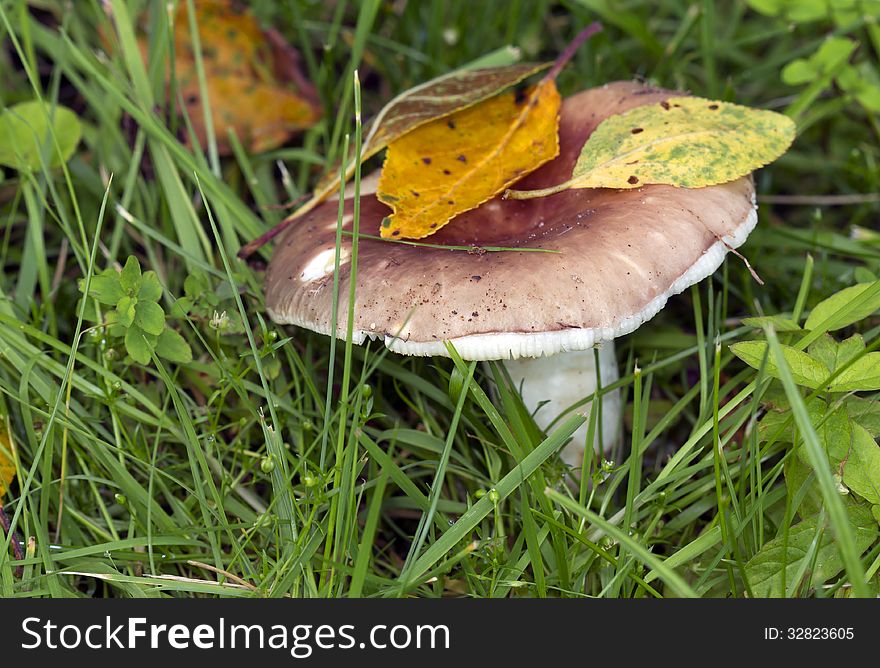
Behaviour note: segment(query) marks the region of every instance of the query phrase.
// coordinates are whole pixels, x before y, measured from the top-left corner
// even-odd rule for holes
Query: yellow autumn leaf
[[[212,122],[217,139],[219,153],[224,154],[231,150],[228,138],[228,129],[233,128],[239,138],[251,152],[257,153],[272,149],[284,143],[292,133],[311,126],[317,118],[315,107],[291,91],[238,75],[211,76],[206,81],[211,110]],[[188,113],[201,143],[205,141],[204,113],[197,91],[191,91],[191,95],[183,95],[188,102]]]
[[[322,179],[308,201],[270,230],[242,247],[236,256],[245,259],[297,219],[311,211],[355,171],[358,165],[384,148],[388,149],[376,196],[396,211],[379,229],[383,237],[422,238],[439,230],[454,216],[480,205],[558,154],[558,119],[561,102],[554,80],[582,43],[603,29],[601,23],[593,22],[578,33],[539,83],[525,94],[500,94],[504,90],[546,66],[542,64],[527,63],[516,65],[458,70],[406,91],[390,101],[366,128],[365,140],[358,154],[358,160]],[[434,171],[421,169],[434,163]]]
[[[545,196],[572,188],[635,188],[650,184],[664,184],[688,188],[699,188],[733,181],[775,160],[785,152],[795,138],[796,128],[792,120],[782,114],[724,102],[695,97],[674,97],[658,104],[640,106],[604,120],[584,144],[569,181],[545,189],[529,191],[507,190],[506,197],[521,199]]]
[[[203,59],[215,69],[246,74],[252,64],[270,57],[260,26],[249,13],[239,10],[227,0],[196,0],[195,8]],[[178,3],[173,17],[175,56],[180,62],[194,60],[194,55],[187,2],[183,1]]]
[[[229,0],[198,0],[195,4],[198,31],[213,129],[219,153],[225,155],[232,152],[228,131],[233,130],[246,148],[252,152],[260,152],[274,148],[285,142],[294,133],[312,126],[320,116],[315,89],[299,70],[297,52],[273,29],[262,29],[252,14]],[[173,15],[174,73],[177,89],[196,137],[203,149],[207,146],[208,134],[201,97],[191,26],[187,2],[179,2]],[[139,45],[146,63],[149,51],[148,38],[139,37]]]
[[[381,237],[417,239],[433,234],[457,215],[475,208],[527,174],[558,155],[558,122],[561,100],[553,79],[547,78],[523,94],[505,93],[445,117],[420,126],[389,145],[377,190],[377,197],[395,211],[382,223]]]
[[[15,478],[16,470],[13,457],[13,448],[11,439],[7,429],[6,420],[0,421],[0,504],[9,486]]]

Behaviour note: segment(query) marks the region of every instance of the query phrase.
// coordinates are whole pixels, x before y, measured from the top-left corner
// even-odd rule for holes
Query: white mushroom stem
[[[515,387],[521,388],[521,396],[526,407],[532,413],[538,426],[545,430],[560,413],[573,404],[593,395],[597,388],[597,381],[601,380],[601,386],[606,387],[619,378],[613,340],[598,345],[598,371],[596,367],[596,356],[593,349],[561,353],[547,357],[523,358],[503,362]],[[603,452],[607,454],[615,443],[619,429],[621,416],[621,405],[619,392],[615,390],[604,395],[602,400],[601,431],[596,433]],[[586,415],[588,419],[574,434],[572,440],[561,452],[562,459],[571,466],[578,469],[582,466],[588,433],[589,417],[593,406],[592,402],[575,410]]]

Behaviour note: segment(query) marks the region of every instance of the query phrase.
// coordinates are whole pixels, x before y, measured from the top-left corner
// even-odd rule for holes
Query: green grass
[[[877,197],[857,197],[845,206],[826,206],[811,196],[872,194],[880,190],[878,119],[834,86],[819,90],[785,87],[778,73],[793,58],[810,56],[828,33],[847,34],[860,42],[856,58],[874,64],[880,45],[875,26],[864,21],[842,28],[827,20],[801,24],[755,14],[746,3],[599,1],[419,2],[253,3],[253,11],[296,45],[321,96],[324,120],[284,148],[251,155],[237,142],[232,157],[219,158],[213,139],[202,153],[180,144],[178,123],[157,111],[166,101],[162,64],[168,50],[164,12],[151,11],[151,62],[144,64],[134,41],[134,23],[145,2],[77,3],[74,12],[30,8],[21,0],[0,0],[0,107],[37,97],[74,108],[85,124],[83,142],[64,169],[4,170],[0,193],[0,415],[11,430],[18,476],[3,505],[27,554],[22,561],[0,548],[1,596],[632,597],[754,595],[746,566],[770,541],[790,535],[807,492],[787,489],[785,467],[801,442],[814,467],[825,522],[802,561],[783,575],[783,591],[796,596],[876,595],[880,565],[880,542],[863,547],[849,523],[804,393],[788,375],[776,382],[738,361],[728,344],[764,335],[742,324],[742,317],[783,313],[800,322],[821,299],[880,270]],[[607,23],[558,78],[564,93],[618,79],[645,78],[648,82],[795,114],[801,135],[788,155],[755,176],[761,207],[759,225],[742,251],[766,284],[756,284],[743,262],[731,256],[713,277],[672,300],[660,315],[617,343],[623,378],[603,391],[620,389],[625,399],[624,438],[607,463],[587,456],[588,474],[571,484],[556,454],[585,419],[573,411],[561,416],[547,435],[539,431],[499,369],[452,359],[402,358],[375,344],[359,347],[267,321],[262,300],[262,273],[235,258],[236,250],[284,216],[270,207],[307,193],[325,167],[361,144],[356,108],[366,120],[402,90],[494,52],[497,59],[511,58],[507,45],[519,46],[527,59],[552,59],[581,28],[597,18]],[[193,362],[136,364],[96,323],[96,303],[81,300],[77,283],[133,254],[162,280],[166,313],[183,294],[187,275],[203,272],[223,311],[240,316],[242,327],[222,335],[207,316],[172,320],[194,349]],[[770,397],[785,396],[793,407],[792,437],[763,438],[757,427]],[[838,574],[813,582],[814,565],[827,533],[842,563]],[[880,321],[874,315],[847,328],[863,335],[870,351],[880,344]],[[772,358],[790,335],[768,333]],[[770,203],[778,196],[796,196],[796,204]],[[117,45],[108,52],[98,32]]]

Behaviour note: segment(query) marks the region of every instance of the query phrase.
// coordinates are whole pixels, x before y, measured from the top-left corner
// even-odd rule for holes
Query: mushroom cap
[[[668,298],[715,272],[728,250],[742,244],[757,222],[753,182],[749,176],[733,182],[695,190],[655,184],[629,190],[578,189],[530,200],[491,199],[474,210],[461,214],[423,243],[475,247],[475,252],[423,247],[366,238],[360,238],[353,334],[354,343],[378,337],[393,351],[404,354],[448,356],[444,342],[449,340],[464,359],[483,360],[537,357],[579,349],[632,332],[662,309]],[[272,320],[331,335],[333,270],[339,201],[321,205],[290,227],[281,238],[266,274],[266,303]],[[560,115],[560,155],[517,183],[518,190],[546,188],[568,179],[584,142],[604,118],[641,105],[657,103],[680,93],[619,81],[565,98]],[[375,197],[373,176],[365,178],[361,196],[360,232],[375,235],[390,209]],[[352,236],[343,235],[340,262],[337,337],[346,338]],[[481,246],[546,249],[559,252],[478,252]],[[351,231],[353,199],[345,201],[343,229]]]

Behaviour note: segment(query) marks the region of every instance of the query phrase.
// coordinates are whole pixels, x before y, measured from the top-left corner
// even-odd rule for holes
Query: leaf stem
[[[573,181],[573,178],[560,184],[543,189],[529,190],[518,190],[508,189],[503,192],[502,199],[528,200],[528,199],[544,197],[561,192],[570,188]]]
[[[551,68],[544,77],[544,80],[554,80],[565,66],[571,59],[582,44],[595,34],[603,30],[603,25],[599,22],[593,22],[581,31],[563,51],[556,60]]]
[[[291,215],[255,239],[249,242],[240,248],[236,255],[240,259],[245,260],[251,255],[286,229],[286,228],[298,218]]]

